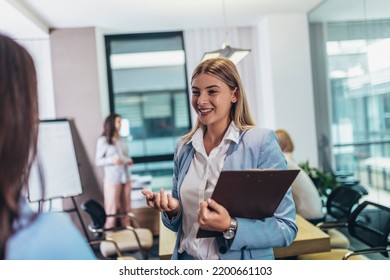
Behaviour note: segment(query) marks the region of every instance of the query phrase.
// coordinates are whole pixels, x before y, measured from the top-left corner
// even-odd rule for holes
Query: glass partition
[[[331,161],[332,170],[353,173],[359,180],[362,185],[390,192],[390,36],[390,1],[362,0],[328,0],[309,14],[313,69],[314,91],[316,101],[317,123],[317,134],[322,141],[319,145],[319,150],[323,152],[321,160],[324,165]]]

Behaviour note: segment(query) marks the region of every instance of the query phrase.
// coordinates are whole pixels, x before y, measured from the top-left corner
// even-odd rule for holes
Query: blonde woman
[[[200,63],[194,70],[191,81],[192,97],[192,106],[198,117],[194,128],[178,142],[174,158],[174,169],[172,195],[168,194],[162,190],[158,193],[143,191],[149,206],[161,211],[164,225],[178,234],[172,259],[274,259],[273,247],[287,246],[294,240],[297,230],[295,219],[295,209],[291,193],[289,190],[275,213],[274,217],[258,220],[231,217],[226,209],[216,201],[210,199],[221,170],[244,170],[260,168],[286,169],[286,162],[280,149],[274,132],[268,129],[256,128],[250,114],[244,89],[236,67],[229,59],[215,58]],[[223,233],[218,237],[197,239],[196,234],[199,228],[207,230],[217,231]]]

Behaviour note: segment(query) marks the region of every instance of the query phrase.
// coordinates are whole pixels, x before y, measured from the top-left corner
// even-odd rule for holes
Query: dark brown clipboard
[[[226,208],[232,217],[254,219],[263,219],[268,217],[272,217],[287,191],[301,170],[247,170],[245,171],[222,171],[218,180],[211,198]],[[196,238],[214,237],[223,234],[220,232],[208,231],[199,229]]]

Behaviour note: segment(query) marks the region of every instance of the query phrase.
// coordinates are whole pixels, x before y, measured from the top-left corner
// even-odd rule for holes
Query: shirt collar
[[[239,130],[233,121],[232,120],[222,140],[223,141],[227,141],[229,140],[236,143],[236,144],[239,142],[240,132]],[[203,146],[203,139],[205,128],[205,126],[201,125],[203,126],[199,127],[190,140],[187,144],[191,143],[195,147]]]
[[[237,144],[239,142],[240,132],[239,130],[233,121],[230,124],[228,129],[224,136],[224,140],[230,140],[236,143]]]

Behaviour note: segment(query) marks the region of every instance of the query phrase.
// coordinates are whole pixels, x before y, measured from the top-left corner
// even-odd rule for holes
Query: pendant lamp
[[[225,27],[225,36],[224,41],[221,47],[222,48],[214,51],[206,52],[205,52],[203,56],[202,61],[212,58],[218,57],[222,57],[229,58],[233,63],[237,64],[250,53],[251,49],[244,49],[234,48],[229,45],[228,40],[228,33],[227,22],[225,4],[225,0],[222,0],[222,4],[223,12]]]

